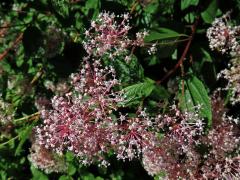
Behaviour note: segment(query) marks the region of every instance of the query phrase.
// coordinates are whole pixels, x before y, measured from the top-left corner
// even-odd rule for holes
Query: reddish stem
[[[156,84],[160,84],[164,81],[170,76],[182,65],[185,58],[187,54],[189,49],[194,36],[196,31],[196,27],[198,23],[199,18],[197,18],[197,19],[193,25],[192,28],[192,32],[191,36],[190,36],[188,41],[183,52],[181,57],[180,58],[178,62],[174,67],[174,68],[169,71],[168,72],[161,80],[156,81]]]
[[[0,54],[0,61],[4,59],[7,55],[11,49],[12,49],[17,45],[18,45],[21,40],[22,40],[23,34],[24,33],[20,33],[16,39],[14,41],[10,47],[5,50],[5,51]]]

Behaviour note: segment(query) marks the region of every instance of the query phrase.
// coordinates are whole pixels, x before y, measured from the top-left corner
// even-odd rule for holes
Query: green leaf
[[[145,82],[132,85],[125,88],[124,87],[124,91],[127,93],[125,95],[128,97],[134,97],[139,95],[142,96],[146,97],[149,96],[154,88],[154,81],[151,81],[153,80],[147,78],[145,81]]]
[[[91,17],[94,19],[96,18],[99,13],[100,5],[100,1],[98,0],[88,0],[88,2],[87,0],[84,8],[83,6],[83,11],[86,16]]]
[[[7,180],[7,173],[6,172],[1,170],[0,172],[0,176],[2,180]]]
[[[128,103],[144,98],[148,97],[152,92],[155,87],[155,81],[152,80],[148,78],[146,78],[144,82],[135,84],[127,87],[122,90],[125,92],[126,101],[124,103],[128,104]]]
[[[185,86],[184,94],[182,94],[182,90],[179,94],[180,104],[180,108],[184,110],[184,109],[187,110],[193,110],[195,105],[194,106],[193,100],[190,93],[189,89],[186,87]],[[185,81],[184,82],[185,84]]]
[[[60,176],[58,180],[73,180],[73,178],[69,176],[65,175],[61,175],[63,176]]]
[[[183,10],[189,7],[190,6],[196,6],[199,2],[199,0],[182,0],[181,3],[181,10]]]
[[[72,152],[68,151],[66,154],[66,159],[68,162],[72,162],[74,159],[74,154]]]
[[[152,92],[151,97],[156,98],[154,99],[159,100],[168,99],[170,96],[169,91],[168,93],[167,89],[160,85],[155,85],[155,86]]]
[[[204,56],[204,57],[203,61],[206,62],[211,62],[212,63],[213,62],[211,56],[208,51],[207,52],[204,48],[200,48]]]
[[[200,113],[200,117],[201,116],[208,119],[208,126],[210,127],[212,123],[212,115],[210,98],[209,97],[206,89],[202,82],[195,76],[193,76],[185,81],[183,82],[185,83],[184,98],[179,100],[181,101],[179,102],[184,103],[180,106],[185,109],[192,110],[194,106],[201,105]]]
[[[159,5],[159,1],[152,1],[151,3],[147,4],[147,5],[144,9],[145,12],[149,14],[151,14],[155,13],[158,9]]]
[[[95,178],[93,174],[92,173],[88,173],[84,175],[83,175],[82,179],[85,180],[94,180]]]
[[[68,17],[69,15],[69,1],[67,0],[51,0],[54,10],[59,14],[64,17]]]
[[[30,134],[32,131],[33,125],[32,125],[30,126],[29,126],[25,129],[21,131],[20,131],[19,135],[20,141],[17,147],[15,152],[15,156],[20,154],[20,153],[22,149],[22,147],[25,142],[28,138]]]
[[[68,175],[72,176],[73,175],[76,173],[76,167],[72,164],[71,163],[68,167]]]
[[[138,81],[142,81],[144,77],[144,71],[142,66],[138,61],[137,57],[133,55],[131,55],[131,59],[129,63],[127,63],[124,59],[120,59],[120,58],[115,60],[113,65],[116,70],[118,78],[122,83],[132,84],[134,82]],[[109,61],[109,59],[106,60]]]
[[[148,36],[146,36],[144,40],[146,41],[144,42],[149,42],[158,40],[162,40],[172,38],[178,38],[182,36],[187,36],[183,34],[181,34],[173,30],[166,28],[157,28],[159,29],[150,32]]]
[[[218,1],[216,0],[212,0],[212,1],[204,12],[201,13],[201,17],[202,17],[205,23],[212,23],[215,18],[217,14],[218,6]]]
[[[31,166],[31,170],[32,174],[33,175],[32,180],[48,180],[48,177],[43,173],[37,169],[33,166]]]

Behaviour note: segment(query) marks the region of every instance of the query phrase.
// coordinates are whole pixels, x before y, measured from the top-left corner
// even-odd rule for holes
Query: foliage
[[[172,150],[170,146],[179,147],[173,155],[163,160],[176,163],[185,161],[189,169],[194,169],[186,154],[181,154],[179,149],[185,151],[174,135],[186,127],[189,134],[194,131],[193,140],[198,139],[194,143],[187,138],[189,148],[203,157],[208,151],[212,159],[201,159],[201,171],[209,175],[204,163],[217,162],[218,157],[222,167],[230,162],[224,159],[226,154],[232,157],[239,156],[239,139],[234,136],[239,134],[239,64],[239,27],[234,25],[239,23],[240,2],[236,0],[230,0],[227,4],[222,1],[180,0],[37,0],[3,0],[0,4],[0,165],[0,179],[36,179],[45,180],[50,179],[69,180],[74,179],[93,180],[110,179],[114,180],[129,179],[177,179],[168,174],[172,169],[161,164],[162,160],[158,159],[162,155],[159,151]],[[62,110],[77,109],[82,111],[87,103],[91,103],[85,112],[89,115],[88,120],[96,122],[96,134],[90,134],[98,139],[100,130],[106,128],[116,136],[113,143],[107,139],[110,135],[106,133],[103,137],[104,145],[95,143],[96,150],[90,159],[91,163],[86,163],[80,154],[65,147],[69,134],[61,136],[63,145],[60,153],[46,147],[49,143],[44,143],[44,148],[36,145],[39,137],[47,129],[55,128],[45,140],[52,135],[62,132],[57,121],[62,118],[66,125],[69,121],[60,116]],[[230,142],[229,151],[222,153],[213,141],[213,137],[218,140],[224,137],[226,141],[236,138],[236,146],[232,147]],[[147,151],[139,141],[130,142],[129,133],[136,128],[142,142],[149,142]],[[48,171],[33,163],[35,154],[39,154],[48,159],[42,163],[54,171]],[[211,39],[215,31],[221,31],[220,45]],[[96,159],[106,160],[111,166],[100,166]],[[110,124],[100,123],[102,117],[114,120]],[[78,122],[82,132],[92,124],[83,125]],[[201,158],[194,154],[191,162],[199,162]],[[67,108],[60,108],[60,103],[69,103]],[[55,171],[54,163],[58,163],[61,170]],[[130,147],[128,153],[121,149],[124,146]],[[101,151],[97,151],[101,145],[108,147]],[[159,144],[158,152],[151,147]],[[206,33],[213,22],[213,27],[208,30],[209,45]],[[231,121],[235,129],[224,121]],[[98,80],[89,83],[92,76]],[[103,96],[107,102],[98,102]],[[187,170],[184,166],[182,173],[186,175]],[[93,89],[97,91],[100,86],[98,93],[92,94]],[[174,131],[177,126],[181,127],[178,132]],[[129,142],[125,144],[121,144],[126,138]],[[220,132],[225,132],[226,136],[222,137]],[[172,123],[164,121],[172,118]],[[74,82],[74,77],[79,75],[78,79]],[[80,103],[73,98],[82,99]],[[68,112],[73,116],[77,112]],[[89,148],[94,151],[93,146],[78,150]],[[43,112],[50,112],[46,117]],[[49,125],[49,118],[54,125]],[[167,138],[173,139],[168,144]],[[192,131],[193,126],[199,128]],[[229,15],[233,19],[230,23]],[[122,150],[122,157],[118,154]],[[50,113],[55,114],[54,119]],[[174,156],[179,156],[177,161]],[[233,11],[225,15],[229,10]],[[179,169],[174,171],[181,173]]]

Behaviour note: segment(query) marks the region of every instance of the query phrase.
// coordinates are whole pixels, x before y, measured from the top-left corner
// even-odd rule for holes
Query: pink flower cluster
[[[112,126],[114,126],[114,117],[113,112],[116,108],[118,102],[122,101],[121,94],[113,91],[113,87],[119,83],[115,78],[115,73],[113,68],[103,68],[99,61],[94,61],[91,66],[86,59],[82,69],[79,73],[77,73],[72,75],[72,85],[75,88],[64,96],[55,96],[52,100],[52,110],[42,110],[42,117],[44,120],[44,124],[37,128],[37,133],[39,144],[44,146],[48,149],[52,149],[61,154],[67,150],[71,151],[77,155],[82,161],[85,164],[91,163],[96,157],[100,158],[108,151],[108,147],[112,140],[109,138]]]
[[[109,152],[113,152],[118,160],[128,160],[137,159],[142,160],[143,166],[150,175],[156,175],[162,172],[166,174],[165,178],[170,179],[201,179],[232,178],[239,177],[240,173],[239,164],[239,155],[240,140],[236,124],[237,120],[219,113],[215,112],[215,116],[212,129],[206,134],[204,130],[205,125],[199,114],[199,107],[195,107],[191,112],[182,112],[174,105],[170,111],[166,114],[161,114],[151,117],[146,113],[146,110],[140,110],[134,115],[120,113],[118,110],[119,105],[123,100],[121,92],[117,91],[117,87],[119,83],[115,76],[115,70],[111,67],[103,67],[100,62],[96,60],[91,64],[89,59],[85,59],[82,68],[80,72],[72,75],[72,83],[73,89],[63,96],[55,96],[52,100],[52,110],[42,110],[43,124],[36,128],[37,136],[37,143],[43,148],[54,151],[59,154],[63,154],[67,151],[72,151],[82,164],[90,164],[95,163],[106,166],[108,165],[107,156]],[[213,108],[218,103],[216,99],[213,103]],[[205,151],[201,153],[201,146],[204,146]]]
[[[151,175],[156,175],[162,172],[167,173],[165,178],[170,179],[177,179],[181,178],[185,179],[191,178],[196,170],[200,155],[195,151],[195,147],[200,144],[200,138],[203,134],[204,130],[204,124],[201,118],[199,116],[198,109],[196,106],[195,112],[187,112],[181,113],[174,105],[170,115],[160,115],[156,118],[158,126],[160,129],[161,135],[158,139],[154,146],[150,147],[148,146],[147,150],[143,152],[143,165],[147,172]]]
[[[240,156],[239,158],[240,144],[239,129],[235,123],[237,120],[232,118],[229,116],[223,116],[217,120],[221,124],[213,123],[215,124],[206,136],[202,128],[202,122],[195,113],[185,113],[177,115],[178,113],[176,109],[176,116],[167,116],[164,117],[161,122],[168,121],[174,124],[168,127],[169,130],[164,133],[158,143],[158,147],[148,149],[147,151],[143,152],[143,165],[150,175],[157,175],[161,173],[165,173],[165,178],[168,179],[239,179],[240,175]],[[179,122],[175,124],[177,118]],[[163,126],[166,126],[165,122]]]
[[[213,126],[206,134],[205,124],[199,113],[199,107],[196,107],[190,111],[182,112],[174,104],[168,113],[150,116],[145,109],[129,114],[121,112],[119,108],[124,100],[124,92],[119,91],[120,82],[117,80],[114,68],[110,66],[104,67],[101,61],[101,57],[105,55],[111,58],[123,53],[127,53],[127,48],[131,46],[141,46],[143,42],[142,40],[145,34],[137,34],[137,39],[133,41],[127,38],[129,28],[128,23],[129,16],[127,14],[117,17],[123,20],[118,25],[114,14],[105,13],[101,13],[96,21],[93,21],[90,30],[86,31],[87,40],[85,43],[85,47],[88,53],[88,57],[84,58],[80,71],[71,76],[71,87],[68,92],[63,95],[59,95],[52,98],[51,109],[43,109],[41,112],[43,123],[36,128],[36,143],[38,146],[36,151],[40,152],[39,148],[55,152],[61,155],[68,151],[70,151],[79,159],[80,163],[87,165],[94,163],[105,166],[110,165],[106,158],[112,151],[118,160],[127,160],[138,159],[142,161],[144,167],[149,174],[153,176],[164,172],[167,179],[238,179],[240,175],[240,163],[239,156],[240,140],[236,124],[237,120],[225,115],[221,112],[214,111]],[[33,153],[31,158],[37,167],[44,169],[44,167],[37,163],[42,160],[35,157]],[[216,104],[219,104],[215,98],[212,105],[214,110],[219,109]],[[92,59],[91,56],[100,60]],[[47,167],[52,167],[52,160],[50,166]]]
[[[145,31],[136,33],[136,39],[134,40],[129,39],[128,36],[129,31],[131,28],[129,25],[129,21],[130,17],[127,13],[119,16],[112,13],[105,12],[99,14],[98,18],[94,21],[91,22],[91,27],[87,30],[85,32],[86,39],[83,43],[85,49],[89,55],[93,55],[95,57],[102,57],[103,55],[108,57],[111,59],[116,56],[123,55],[127,55],[125,59],[128,61],[130,57],[128,55],[128,48],[139,46],[144,46],[144,38],[148,33]],[[118,20],[122,21],[118,24]]]
[[[239,154],[240,150],[240,146],[239,127],[236,126],[235,122],[238,122],[230,116],[223,116],[221,123],[213,127],[213,129],[209,132],[207,136],[203,138],[203,143],[210,149],[207,154],[203,157],[204,163],[202,167],[201,166],[201,170],[204,179],[240,179],[240,158]]]

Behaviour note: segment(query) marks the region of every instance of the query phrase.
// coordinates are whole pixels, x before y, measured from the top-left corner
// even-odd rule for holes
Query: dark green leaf
[[[20,153],[22,149],[22,147],[24,143],[29,137],[29,136],[32,131],[33,125],[26,127],[25,129],[20,131],[19,136],[20,141],[17,147],[15,152],[15,156],[20,154]]]
[[[205,11],[201,13],[202,19],[203,17],[204,22],[208,23],[212,23],[212,22],[215,18],[217,14],[218,6],[218,1],[216,0],[212,0],[211,2]]]
[[[31,166],[31,170],[32,174],[33,175],[32,180],[48,180],[48,177],[43,173],[35,168],[36,167]]]
[[[187,36],[183,34],[181,34],[173,30],[165,28],[157,28],[159,29],[150,32],[148,36],[145,37],[145,42],[149,42],[158,40],[162,40],[172,38],[178,38],[182,36]]]
[[[152,92],[155,87],[155,81],[152,80],[148,78],[146,78],[144,82],[135,84],[127,87],[122,90],[125,92],[124,96],[126,97],[126,101],[124,103],[128,104],[128,103],[144,98],[148,97]]]
[[[194,106],[201,105],[200,114],[203,117],[208,119],[208,125],[211,126],[212,120],[211,104],[210,99],[209,97],[206,89],[202,82],[195,76],[192,76],[192,77],[188,79],[185,81],[186,85],[186,89],[184,92],[184,99],[185,107],[189,110],[191,109],[194,104]]]
[[[76,172],[76,167],[73,165],[71,163],[68,167],[68,175],[71,176],[75,174]]]
[[[199,2],[199,0],[182,0],[181,3],[181,9],[183,10],[187,8],[192,5],[192,6],[196,6]]]
[[[67,0],[51,0],[53,6],[55,11],[62,16],[65,17],[69,16],[69,1]]]

